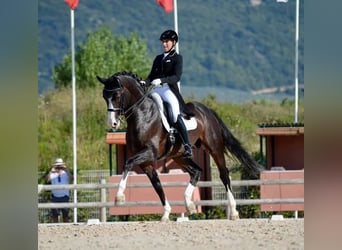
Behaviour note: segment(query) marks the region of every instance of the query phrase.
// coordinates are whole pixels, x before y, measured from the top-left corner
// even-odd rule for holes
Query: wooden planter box
[[[260,149],[263,154],[263,139],[265,139],[266,152],[266,169],[269,170],[275,166],[281,166],[288,170],[300,170],[304,169],[304,127],[261,127],[256,129],[256,134],[260,135]]]
[[[114,132],[112,133],[107,133],[106,138],[106,143],[109,144],[116,144],[125,145],[126,143],[126,132]]]

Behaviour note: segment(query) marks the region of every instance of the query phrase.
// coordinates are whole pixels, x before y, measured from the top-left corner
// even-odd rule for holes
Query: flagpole
[[[173,0],[174,6],[174,29],[177,34],[178,34],[178,13],[177,0]],[[177,53],[179,53],[179,41],[178,41],[175,48]],[[181,91],[180,85],[180,81],[177,82],[177,83],[179,91]]]
[[[178,13],[177,0],[174,0],[174,28],[176,33],[178,34]],[[179,42],[177,42],[176,47],[176,52],[179,53]]]
[[[298,82],[298,55],[299,37],[299,0],[296,0],[296,11],[295,30],[295,103],[294,122],[297,123],[298,121],[298,87],[299,89]],[[282,3],[286,3],[289,1],[287,0],[277,0],[277,2]]]
[[[296,29],[295,48],[295,117],[294,122],[297,123],[298,121],[298,53],[299,35],[299,0],[296,0]]]
[[[76,134],[76,88],[75,67],[75,58],[74,53],[75,55],[74,46],[74,10],[72,9],[70,10],[71,16],[71,43],[72,65],[72,101],[73,113],[72,111],[73,117],[73,181],[76,186],[77,183],[77,155]],[[78,223],[77,222],[77,207],[74,207],[74,224]],[[78,190],[74,189],[74,204],[78,203],[77,202],[77,191]]]

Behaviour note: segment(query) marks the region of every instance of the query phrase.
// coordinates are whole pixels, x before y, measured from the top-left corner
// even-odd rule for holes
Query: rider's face
[[[161,41],[162,43],[163,48],[164,52],[168,52],[174,45],[174,41],[166,39],[165,39]]]

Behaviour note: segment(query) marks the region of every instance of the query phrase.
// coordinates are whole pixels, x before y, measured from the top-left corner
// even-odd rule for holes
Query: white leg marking
[[[128,175],[126,175],[126,178],[121,178],[117,192],[117,196],[120,195],[120,196],[123,195],[124,191],[125,191],[128,177]]]
[[[164,213],[161,219],[162,222],[169,222],[169,215],[171,212],[171,207],[167,199],[165,201],[164,209]]]
[[[187,210],[190,214],[196,213],[197,212],[196,207],[192,200],[191,201],[192,197],[195,187],[195,186],[190,183],[189,183],[185,191],[184,196],[185,203]]]
[[[227,193],[229,205],[228,204],[229,211],[228,216],[229,214],[229,219],[234,220],[238,219],[239,218],[239,214],[237,210],[236,209],[236,202],[234,198],[232,193],[228,187],[228,191]]]
[[[120,181],[116,196],[115,203],[118,205],[123,204],[125,201],[125,197],[124,192],[126,188],[126,186],[128,175],[127,175],[125,179],[123,177]]]

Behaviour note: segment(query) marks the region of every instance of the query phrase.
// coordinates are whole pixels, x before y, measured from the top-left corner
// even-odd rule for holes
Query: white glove
[[[151,83],[151,85],[155,86],[159,86],[161,83],[161,79],[157,78],[159,79],[154,79]]]

